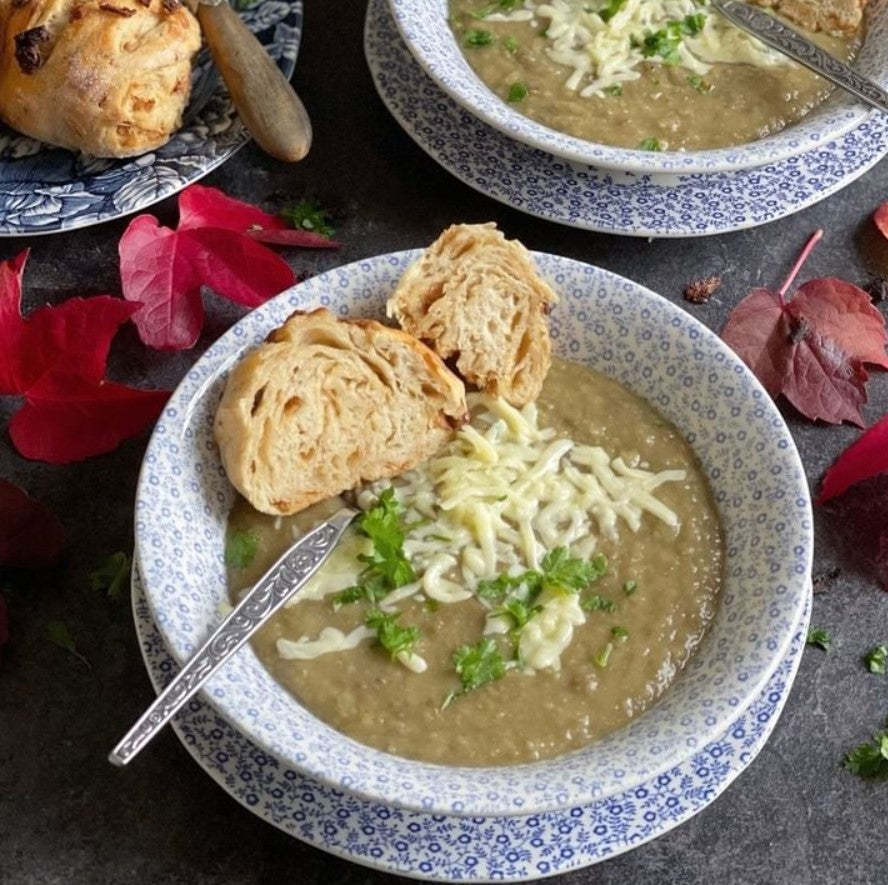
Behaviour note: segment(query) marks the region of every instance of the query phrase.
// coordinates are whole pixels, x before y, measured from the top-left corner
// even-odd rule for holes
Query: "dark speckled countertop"
[[[297,883],[315,885],[395,882],[394,878],[347,863],[287,837],[236,804],[197,767],[171,732],[164,733],[127,771],[114,770],[105,760],[110,748],[152,698],[127,604],[114,605],[89,589],[87,577],[108,552],[132,549],[133,496],[146,437],[127,442],[112,454],[62,468],[26,462],[15,453],[5,431],[0,436],[0,472],[52,506],[65,522],[70,538],[68,553],[57,571],[25,580],[18,576],[9,595],[12,636],[0,666],[0,883]],[[683,305],[709,327],[720,329],[730,308],[753,286],[779,284],[808,235],[820,226],[827,232],[803,276],[835,275],[863,283],[876,269],[888,273],[888,247],[880,252],[868,216],[888,195],[888,163],[882,163],[844,191],[797,215],[757,229],[705,239],[651,242],[572,230],[519,214],[467,188],[442,171],[398,128],[375,94],[362,54],[363,3],[309,4],[295,82],[315,122],[315,145],[308,160],[292,167],[272,161],[250,145],[206,181],[238,197],[273,206],[311,193],[340,214],[341,252],[289,252],[297,272],[317,272],[364,256],[427,244],[450,222],[492,220],[530,248],[575,257],[627,276]],[[888,715],[888,678],[866,674],[860,658],[872,644],[888,641],[888,597],[855,563],[844,560],[828,519],[818,512],[815,575],[840,567],[839,575],[815,595],[813,622],[830,628],[837,640],[828,654],[809,647],[776,732],[753,764],[705,812],[651,843],[602,864],[549,880],[560,885],[675,883],[788,883],[888,883],[888,841],[884,837],[888,782],[865,783],[841,769],[845,750],[869,737]],[[0,259],[32,247],[24,308],[92,292],[116,290],[116,245],[126,221],[30,241],[0,241]],[[112,377],[142,386],[172,387],[202,351],[241,314],[239,309],[209,297],[205,330],[194,350],[175,355],[147,351],[128,328],[115,339],[111,363]],[[813,426],[784,408],[813,487],[830,461],[857,435],[855,428]],[[47,621],[64,618],[92,666],[91,670],[44,638]],[[685,283],[717,272],[725,283],[710,304],[694,307],[680,300]],[[870,422],[888,410],[888,376],[875,373],[865,414]],[[175,221],[172,199],[156,209],[163,222]],[[15,402],[1,398],[0,422],[5,426]]]

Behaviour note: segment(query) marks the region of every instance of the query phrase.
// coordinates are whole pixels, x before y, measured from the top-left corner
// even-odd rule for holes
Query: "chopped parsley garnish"
[[[471,16],[476,19],[483,19],[496,12],[504,12],[511,11],[515,6],[518,0],[496,0],[496,2],[492,2],[472,12]]]
[[[542,606],[532,604],[518,598],[514,597],[507,600],[502,607],[496,613],[500,615],[507,615],[514,621],[514,630],[521,630],[533,616],[542,609]]]
[[[353,603],[365,599],[374,604],[391,591],[415,580],[416,576],[413,567],[402,550],[406,530],[403,505],[395,497],[394,489],[390,487],[383,492],[374,506],[361,515],[357,523],[358,530],[373,542],[373,554],[360,554],[358,559],[366,564],[359,576],[357,585],[345,589],[334,598],[337,604]]]
[[[609,641],[593,659],[594,663],[602,669],[607,667],[611,655],[613,651],[613,644]]]
[[[605,598],[598,594],[591,594],[584,597],[581,601],[582,608],[587,611],[596,611],[613,612],[616,607],[614,602]]]
[[[365,625],[376,631],[378,643],[394,658],[402,654],[410,654],[420,637],[420,631],[416,626],[404,627],[397,623],[400,613],[396,612],[390,613],[375,608],[369,610],[365,616]]]
[[[612,84],[601,90],[607,95],[615,97],[622,95],[623,89],[622,84]]]
[[[493,640],[489,637],[483,638],[473,645],[462,645],[453,653],[453,661],[456,672],[462,683],[460,690],[449,695],[444,701],[444,708],[455,698],[503,677],[506,671],[505,663]]]
[[[91,665],[84,655],[79,652],[74,639],[66,622],[59,620],[52,620],[47,623],[46,628],[46,638],[51,642],[67,651],[78,659],[91,670]]]
[[[629,634],[628,630],[624,627],[620,626],[614,626],[611,630],[611,634],[612,638],[621,640],[628,638]]]
[[[832,636],[826,629],[818,627],[813,627],[809,629],[806,641],[806,644],[820,647],[823,651],[828,651],[832,642]]]
[[[90,588],[95,591],[105,591],[109,599],[117,602],[121,597],[129,579],[131,568],[131,558],[127,553],[120,551],[110,555],[99,568],[90,573],[89,578]]]
[[[292,227],[313,232],[328,238],[332,237],[336,230],[331,226],[329,213],[323,209],[317,201],[312,199],[305,199],[300,202],[282,210],[280,214]]]
[[[682,20],[669,21],[665,27],[655,32],[647,33],[638,45],[641,49],[642,55],[646,58],[652,58],[658,56],[667,64],[677,64],[681,58],[678,48],[684,37],[697,35],[702,31],[705,24],[705,16],[703,12],[685,16]]]
[[[640,142],[638,148],[639,150],[652,151],[658,152],[663,150],[662,146],[658,139],[654,137],[649,137]]]
[[[503,47],[508,53],[513,54],[519,49],[519,43],[513,36],[507,35],[502,40]]]
[[[871,743],[862,744],[853,749],[845,756],[844,765],[851,772],[865,778],[875,778],[888,777],[888,731],[884,731],[875,735]]]
[[[624,594],[628,596],[632,595],[637,591],[638,585],[635,580],[628,580],[624,582],[622,589]]]
[[[687,81],[689,85],[702,94],[708,94],[712,89],[712,84],[704,80],[700,75],[692,74],[687,76]]]
[[[598,11],[599,17],[606,23],[612,18],[625,6],[626,0],[611,0],[605,7]]]
[[[510,103],[517,103],[523,101],[527,96],[529,91],[527,86],[523,83],[517,82],[510,85],[506,100]]]
[[[559,546],[548,552],[542,559],[540,571],[528,570],[516,576],[502,574],[494,579],[480,580],[475,591],[481,598],[494,601],[499,599],[512,589],[525,585],[530,595],[535,596],[544,589],[563,593],[578,592],[597,580],[607,571],[607,558],[602,554],[597,554],[591,561],[571,556],[567,547]]]
[[[886,674],[886,663],[888,663],[888,646],[884,645],[879,645],[870,650],[865,657],[865,662],[868,669],[873,674]]]
[[[258,550],[260,537],[248,529],[229,529],[226,539],[224,557],[226,565],[231,568],[244,569],[251,564]]]
[[[490,45],[494,40],[493,34],[489,31],[481,29],[473,29],[466,32],[463,40],[464,46],[476,48]]]

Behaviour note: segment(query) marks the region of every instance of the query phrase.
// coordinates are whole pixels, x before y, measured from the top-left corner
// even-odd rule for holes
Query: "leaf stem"
[[[792,268],[783,284],[777,293],[781,307],[786,304],[785,296],[789,288],[798,274],[813,249],[822,238],[825,232],[821,229],[817,229],[807,242],[801,253]]]

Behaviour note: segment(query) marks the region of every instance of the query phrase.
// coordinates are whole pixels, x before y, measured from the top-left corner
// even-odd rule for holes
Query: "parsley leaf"
[[[616,607],[614,602],[605,598],[598,594],[591,594],[581,599],[581,607],[587,611],[604,611],[609,613],[614,611]]]
[[[818,627],[810,627],[805,644],[819,646],[823,651],[828,651],[832,642],[832,636],[826,629]]]
[[[606,23],[618,13],[626,4],[626,0],[610,0],[607,6],[598,11],[599,17]]]
[[[598,554],[591,561],[569,556],[568,547],[560,546],[554,548],[545,555],[541,563],[542,571],[542,582],[545,588],[571,592],[576,592],[585,588],[605,574],[607,567],[607,558],[602,554]]]
[[[453,660],[456,671],[462,682],[461,694],[472,691],[489,682],[496,681],[504,676],[506,670],[505,663],[493,640],[488,637],[480,640],[476,644],[460,646],[454,653]]]
[[[503,48],[510,54],[514,54],[519,48],[519,43],[513,36],[509,35],[502,39]]]
[[[688,84],[701,94],[707,94],[713,89],[712,84],[704,80],[700,75],[692,74],[687,77]]]
[[[494,40],[493,34],[489,31],[478,29],[474,29],[467,32],[464,37],[463,42],[466,47],[476,48],[490,45]]]
[[[519,630],[524,627],[531,618],[538,612],[542,610],[542,606],[532,604],[518,598],[514,597],[507,600],[502,607],[495,613],[501,615],[506,615],[512,618],[514,622],[514,629]]]
[[[59,620],[54,620],[47,623],[46,628],[46,638],[51,642],[67,651],[76,657],[86,666],[91,669],[89,661],[78,650],[75,642],[68,626],[66,622]]]
[[[110,555],[99,568],[90,573],[89,578],[90,588],[95,591],[105,591],[109,599],[117,601],[121,598],[131,572],[131,557],[125,552],[119,551]]]
[[[334,235],[335,230],[330,223],[330,215],[315,199],[307,198],[292,206],[284,208],[280,213],[281,217],[290,224],[293,228],[307,230],[329,238]]]
[[[638,148],[640,150],[652,151],[659,152],[663,150],[662,146],[658,139],[654,137],[647,137],[639,143]]]
[[[620,626],[614,626],[611,630],[611,636],[615,639],[624,639],[628,638],[629,634],[628,630],[624,627]]]
[[[376,504],[360,516],[357,525],[358,529],[373,542],[373,551],[372,555],[362,554],[357,558],[366,565],[359,576],[359,583],[342,591],[334,598],[337,604],[353,603],[365,599],[374,604],[392,590],[410,583],[416,579],[415,571],[402,550],[407,527],[404,522],[404,508],[395,496],[394,488],[388,487],[379,497]]]
[[[628,580],[624,582],[622,589],[625,595],[629,596],[633,595],[636,591],[638,587],[636,580]]]
[[[527,86],[523,83],[517,82],[510,85],[506,100],[510,103],[518,103],[524,100],[527,96],[529,91]]]
[[[405,627],[400,625],[396,622],[400,616],[399,612],[387,613],[375,607],[367,612],[365,618],[365,624],[370,628],[376,630],[378,643],[394,658],[401,654],[410,654],[420,637],[420,631],[416,626]]]
[[[230,528],[226,538],[224,557],[226,566],[233,568],[243,569],[250,565],[258,551],[259,543],[259,537],[253,532],[249,530]]]
[[[867,654],[865,658],[865,662],[868,669],[873,674],[886,674],[886,663],[888,663],[888,646],[884,645],[880,645],[871,649]]]
[[[859,745],[846,754],[844,764],[849,771],[864,778],[873,778],[888,777],[888,730],[875,735],[872,742]]]
[[[615,97],[622,95],[623,89],[622,84],[612,84],[601,90],[607,95]]]
[[[515,6],[518,0],[497,0],[472,12],[471,16],[476,19],[483,19],[495,12],[502,11],[511,11]]]

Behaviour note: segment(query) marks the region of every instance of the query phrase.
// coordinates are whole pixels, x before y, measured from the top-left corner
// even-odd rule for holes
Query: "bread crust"
[[[451,437],[453,428],[468,420],[464,385],[430,349],[405,332],[365,319],[338,319],[324,308],[305,313],[297,312],[240,361],[231,372],[215,416],[215,434],[226,473],[234,486],[256,509],[269,514],[289,514],[366,482],[395,476],[434,454]]]
[[[200,29],[194,16],[177,0],[0,0],[0,118],[14,129],[48,143],[102,157],[126,157],[141,154],[162,146],[179,126],[190,95],[192,58],[201,46]]]
[[[387,303],[387,315],[395,317],[404,329],[428,344],[445,360],[454,360],[459,373],[468,382],[519,407],[537,399],[551,364],[551,345],[546,317],[558,296],[538,274],[528,251],[517,241],[508,241],[493,223],[452,225],[442,234],[405,273]]]
[[[867,0],[750,0],[756,5],[774,9],[790,21],[813,33],[822,32],[837,36],[852,36],[860,28]]]

